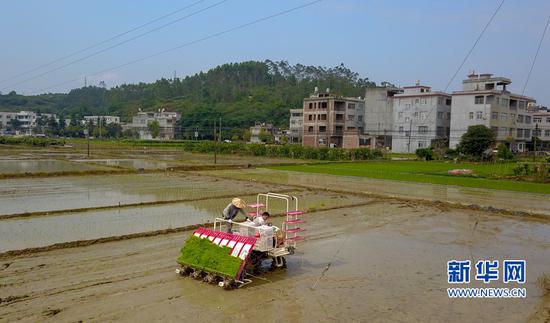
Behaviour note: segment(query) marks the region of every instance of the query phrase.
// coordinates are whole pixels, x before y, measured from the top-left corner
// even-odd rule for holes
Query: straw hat
[[[247,206],[245,202],[242,199],[238,198],[233,198],[232,203],[235,207],[242,209],[246,207]]]

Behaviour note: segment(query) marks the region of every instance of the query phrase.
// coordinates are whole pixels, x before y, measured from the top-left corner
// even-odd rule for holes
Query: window
[[[486,102],[487,104],[491,104],[493,103],[495,98],[494,97],[493,95],[490,95],[486,97]]]
[[[474,119],[474,112],[469,112],[469,119],[472,120]]]
[[[438,97],[437,99],[437,103],[440,105],[444,104],[443,103],[443,98],[442,97]]]
[[[424,134],[428,133],[428,126],[419,126],[418,129],[419,133]]]
[[[497,120],[498,118],[498,112],[492,112],[491,117],[492,120]]]
[[[405,131],[405,135],[406,137],[410,137],[410,131]]]
[[[541,135],[541,129],[536,129],[534,130],[533,131],[533,135],[537,137],[540,137]]]
[[[343,121],[343,114],[336,114],[336,121]]]
[[[320,114],[319,116],[319,120],[327,120],[327,115],[325,114]]]
[[[319,132],[322,133],[326,132],[326,126],[320,126],[319,128]]]
[[[311,121],[313,120],[313,115],[311,114],[308,115],[308,120]]]
[[[348,121],[354,121],[355,120],[355,116],[353,115],[348,115],[347,118],[348,116]]]
[[[544,135],[546,137],[550,137],[550,130],[545,130]]]
[[[419,113],[418,112],[414,112],[414,117],[417,118],[418,118]]]
[[[452,99],[446,99],[446,105],[450,106],[452,101],[450,100]]]
[[[482,111],[477,111],[476,114],[476,119],[478,119],[478,120],[483,118],[483,114]]]
[[[358,121],[363,121],[363,116],[361,115],[359,116],[358,117]]]
[[[516,114],[510,114],[510,120],[512,120],[515,124],[516,118]]]
[[[443,119],[444,113],[442,112],[437,112],[437,119]]]
[[[529,138],[531,135],[531,130],[529,129],[524,129],[524,138]]]
[[[542,121],[542,117],[533,117],[533,123],[541,123]]]
[[[403,116],[403,112],[398,112],[398,118],[402,118]]]
[[[410,122],[410,117],[406,117],[405,120],[405,122]]]
[[[449,112],[446,113],[447,119],[448,120],[452,119],[451,118],[451,113]]]
[[[525,101],[520,100],[519,102],[518,100],[518,105],[519,109],[525,109],[526,103]]]
[[[503,107],[508,108],[509,104],[509,100],[504,98],[502,98],[500,103],[502,104],[499,104]]]
[[[503,121],[507,120],[507,113],[501,113],[500,118],[500,120],[504,120]]]
[[[343,127],[341,126],[336,126],[335,129],[335,133],[338,134],[342,134],[343,130]]]
[[[320,108],[327,108],[328,104],[327,102],[321,102],[320,104]]]
[[[524,115],[520,115],[518,114],[517,118],[517,122],[519,123],[523,123],[524,121]]]
[[[408,103],[404,106],[406,106],[406,108],[410,108],[411,106],[412,105]]]
[[[309,126],[308,128],[308,132],[311,133],[314,131],[314,127],[313,126]]]
[[[550,123],[550,117],[547,117],[546,119],[546,123]]]
[[[525,123],[530,124],[531,124],[531,116],[525,116]]]
[[[418,104],[420,100],[417,98],[415,100],[415,104]]]
[[[355,109],[355,104],[349,103],[348,104],[348,109]]]
[[[421,148],[426,148],[427,146],[427,142],[425,141],[419,141],[418,143],[418,147]]]
[[[311,109],[313,108],[313,103],[309,103],[309,104],[308,108]]]
[[[474,103],[477,104],[484,104],[484,96],[475,96],[475,98]]]
[[[436,131],[436,135],[440,137],[444,136],[444,127],[437,127]]]
[[[421,101],[422,104],[426,104],[427,100],[426,102],[426,98],[422,98]]]
[[[498,127],[491,127],[492,132],[496,135],[498,134]]]
[[[401,126],[399,128],[399,132],[401,135],[404,131],[404,128],[405,127]]]
[[[517,136],[518,138],[522,138],[523,134],[523,129],[519,129],[518,127],[517,132]]]
[[[318,141],[319,145],[326,145],[326,139],[324,138],[319,138]]]

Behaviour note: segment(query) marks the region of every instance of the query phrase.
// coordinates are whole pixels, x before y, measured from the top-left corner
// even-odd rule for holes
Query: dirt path
[[[119,321],[216,321],[240,320],[249,322],[263,320],[282,322],[311,321],[361,321],[466,322],[489,321],[517,322],[532,318],[540,322],[550,319],[543,309],[546,304],[535,282],[537,277],[550,269],[550,222],[490,216],[478,211],[458,210],[443,210],[423,205],[384,202],[368,206],[315,213],[308,216],[308,240],[301,246],[300,253],[288,258],[288,269],[264,275],[269,281],[258,280],[243,289],[227,292],[217,287],[177,276],[174,272],[178,251],[188,232],[127,240],[0,259],[0,321]],[[446,260],[455,259],[524,259],[528,260],[527,298],[502,300],[450,300],[446,293]],[[318,279],[326,266],[334,257],[332,265],[315,289],[311,288]]]

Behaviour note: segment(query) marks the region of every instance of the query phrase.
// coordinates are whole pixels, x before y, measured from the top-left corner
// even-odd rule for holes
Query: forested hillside
[[[153,83],[125,84],[108,89],[92,86],[72,90],[66,94],[46,94],[34,96],[23,96],[13,92],[0,96],[0,110],[29,110],[62,114],[67,117],[104,114],[121,116],[126,122],[140,108],[144,110],[164,108],[169,111],[177,111],[182,113],[181,127],[185,128],[198,127],[210,127],[215,119],[222,117],[225,125],[233,127],[248,127],[256,121],[271,122],[279,126],[288,126],[289,108],[301,107],[303,98],[311,93],[316,85],[322,90],[328,87],[335,93],[347,96],[364,96],[365,87],[375,85],[366,78],[362,78],[343,65],[332,68],[298,65],[289,65],[286,61],[276,62],[268,60],[264,62],[254,61],[226,64],[214,68],[205,73],[201,72],[184,78],[168,79],[161,79]]]

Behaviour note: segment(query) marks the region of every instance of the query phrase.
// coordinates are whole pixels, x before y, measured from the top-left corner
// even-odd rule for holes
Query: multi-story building
[[[14,134],[23,134],[28,135],[32,134],[32,129],[36,126],[37,114],[31,111],[22,111],[18,112],[0,112],[0,127],[4,131],[9,128],[12,128],[13,121],[11,120],[17,119],[19,124],[17,129],[12,129]]]
[[[363,134],[364,130],[364,122],[365,108],[364,101],[360,98],[341,97],[330,93],[329,89],[325,92],[319,92],[317,88],[309,98],[304,98],[303,105],[303,136],[302,143],[304,146],[319,147],[344,147],[344,131],[347,136],[359,136]],[[347,144],[345,148],[351,148]]]
[[[525,143],[531,140],[532,125],[532,116],[528,109],[528,105],[535,103],[535,99],[510,92],[505,88],[512,83],[510,79],[502,77],[495,77],[491,74],[481,74],[471,73],[463,83],[463,90],[452,92],[450,146],[455,149],[470,125],[484,125],[495,131],[497,143],[503,143],[508,145],[511,150],[520,152],[525,150]]]
[[[288,134],[289,142],[294,143],[302,143],[303,123],[303,109],[290,109],[290,113],[289,130]]]
[[[274,135],[274,128],[272,124],[258,123],[256,123],[255,126],[250,127],[250,142],[253,143],[261,143],[263,142],[260,134],[264,134],[272,136]]]
[[[540,107],[540,106],[533,109],[532,115],[533,125],[534,123],[533,132],[533,136],[537,137],[537,150],[546,151],[550,151],[550,109],[546,107]]]
[[[91,122],[94,125],[99,125],[99,124],[101,120],[102,125],[115,124],[120,124],[120,117],[116,116],[84,116],[83,119],[83,123],[87,123]]]
[[[367,87],[365,95],[365,133],[374,137],[375,141],[375,146],[381,148],[386,147],[391,148],[392,140],[394,96],[404,91],[402,89],[389,85],[385,86]]]
[[[132,118],[132,122],[123,126],[123,130],[130,129],[136,131],[141,139],[153,139],[148,127],[149,123],[156,120],[159,124],[159,139],[174,139],[175,137],[177,122],[182,116],[176,112],[170,112],[162,110],[156,112],[145,112],[139,111],[137,115]]]
[[[451,96],[446,93],[436,91],[432,92],[431,87],[418,84],[414,86],[403,87],[404,93],[393,95],[393,118],[392,141],[392,152],[405,153],[413,153],[419,148],[425,148],[436,145],[436,139],[446,147],[450,129],[451,109]]]

